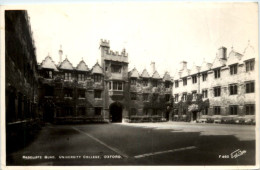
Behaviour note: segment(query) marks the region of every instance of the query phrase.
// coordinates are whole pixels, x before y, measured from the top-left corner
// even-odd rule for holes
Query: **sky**
[[[62,45],[63,55],[63,59],[68,58],[75,68],[82,58],[83,58],[90,69],[97,61],[100,63],[100,52],[99,47],[100,39],[105,39],[110,40],[110,50],[121,52],[124,47],[129,57],[129,70],[136,67],[140,74],[145,67],[148,71],[153,60],[156,64],[156,68],[161,76],[167,71],[173,76],[177,69],[179,69],[180,62],[184,60],[188,62],[188,67],[191,68],[193,64],[200,66],[204,60],[211,63],[213,62],[219,47],[224,46],[228,48],[228,53],[230,52],[232,45],[235,51],[242,53],[248,44],[249,39],[251,45],[257,49],[258,45],[258,7],[257,3],[226,3],[202,3],[196,2],[192,3],[168,2],[154,2],[100,3],[88,3],[84,4],[25,6],[29,13],[36,49],[37,59],[39,63],[49,54],[57,64],[60,61],[58,51]]]

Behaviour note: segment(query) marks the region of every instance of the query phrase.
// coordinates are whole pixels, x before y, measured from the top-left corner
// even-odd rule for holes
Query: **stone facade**
[[[26,11],[21,10],[11,11],[6,10],[5,13],[5,78],[5,88],[6,124],[6,147],[8,152],[17,148],[21,145],[25,145],[37,129],[39,128],[41,116],[38,111],[38,80],[37,65],[34,41],[32,35],[29,19]]]
[[[192,69],[187,69],[187,62],[181,62],[181,69],[177,71],[174,77],[173,95],[175,105],[181,102],[187,102],[187,95],[191,94],[193,100],[200,95],[202,96],[202,101],[209,103],[209,106],[190,114],[197,114],[194,116],[190,116],[198,121],[203,120],[211,120],[216,122],[235,121],[240,121],[242,120],[246,122],[250,121],[255,122],[255,80],[257,80],[257,74],[255,66],[255,59],[257,59],[257,54],[252,46],[249,44],[245,49],[243,55],[237,52],[232,48],[227,57],[227,49],[224,47],[219,48],[218,53],[213,63],[207,63],[204,61],[200,67],[194,65]],[[174,113],[175,120],[188,114],[188,110],[189,104],[181,108],[175,108]]]
[[[118,122],[145,121],[161,121],[168,118],[169,110],[167,106],[171,104],[172,82],[168,72],[161,78],[155,68],[155,63],[153,63],[153,69],[151,77],[145,69],[140,76],[136,69],[128,71],[128,55],[124,48],[121,53],[110,50],[110,42],[102,39],[100,43],[101,59],[101,66],[97,62],[90,70],[83,60],[74,68],[67,58],[61,62],[63,51],[59,49],[60,61],[57,65],[48,55],[38,66],[40,78],[40,95],[41,111],[45,114],[44,118],[46,121],[65,122]]]

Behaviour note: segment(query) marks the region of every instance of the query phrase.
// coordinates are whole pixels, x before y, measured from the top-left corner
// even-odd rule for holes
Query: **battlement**
[[[107,51],[106,55],[107,53],[107,55],[118,56],[127,57],[128,56],[128,52],[127,54],[125,49],[124,48],[120,54],[118,51],[113,51],[111,50]]]
[[[100,46],[104,47],[108,47],[109,49],[110,45],[110,41],[109,40],[105,40],[101,39],[100,44]]]

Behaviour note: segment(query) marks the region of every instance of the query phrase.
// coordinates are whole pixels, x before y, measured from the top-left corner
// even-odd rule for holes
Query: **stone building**
[[[5,78],[5,85],[6,123],[6,127],[7,149],[8,151],[9,146],[13,148],[19,144],[23,144],[29,138],[25,138],[22,136],[31,134],[32,130],[36,130],[35,125],[41,116],[38,113],[38,82],[37,63],[36,58],[34,41],[32,35],[30,23],[28,16],[26,11],[20,10],[6,10],[5,13]],[[13,145],[12,142],[17,142]]]
[[[181,69],[177,71],[174,77],[173,93],[175,106],[181,103],[187,103],[188,95],[192,96],[190,100],[196,101],[198,96],[202,96],[202,101],[209,103],[202,109],[196,109],[192,112],[189,112],[190,105],[183,105],[183,107],[175,107],[174,112],[174,116],[175,120],[178,120],[189,115],[192,120],[202,121],[211,120],[214,122],[226,122],[233,121],[237,122],[241,121],[248,122],[255,122],[255,101],[256,97],[255,92],[255,80],[257,80],[257,71],[255,71],[255,59],[257,58],[257,54],[254,49],[249,43],[242,54],[238,53],[232,48],[230,53],[227,56],[227,48],[223,47],[219,47],[218,53],[213,63],[208,63],[204,61],[200,67],[194,65],[191,70],[187,68],[187,62],[183,61],[181,63]]]
[[[74,68],[68,59],[62,60],[63,51],[59,49],[60,61],[57,65],[48,55],[38,66],[40,77],[40,96],[39,94],[42,112],[46,121],[63,122],[113,122],[150,121],[161,121],[169,118],[169,109],[171,96],[172,82],[168,72],[161,78],[155,68],[155,62],[152,65],[154,69],[151,76],[145,69],[140,76],[136,69],[128,71],[128,55],[124,49],[120,52],[110,50],[110,42],[102,39],[100,43],[101,59],[101,66],[97,62],[90,70],[83,60]]]

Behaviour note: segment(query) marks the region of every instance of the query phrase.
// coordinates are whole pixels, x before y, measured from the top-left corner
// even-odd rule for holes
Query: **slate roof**
[[[139,74],[136,68],[134,68],[130,73],[130,77],[134,78],[138,78],[139,76]]]
[[[146,78],[150,78],[150,76],[147,70],[145,69],[144,69],[141,75],[141,77]]]
[[[52,70],[58,71],[58,70],[54,62],[50,56],[49,55],[42,61],[41,66],[41,68],[54,69]]]
[[[72,64],[66,57],[65,60],[61,63],[59,67],[60,69],[73,70],[74,69]]]
[[[76,70],[81,71],[88,71],[89,69],[85,62],[82,60],[81,60],[78,65],[77,64]]]
[[[99,74],[103,74],[103,70],[101,66],[97,63],[93,66],[93,67],[91,71],[93,73]]]

